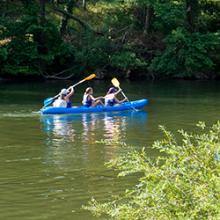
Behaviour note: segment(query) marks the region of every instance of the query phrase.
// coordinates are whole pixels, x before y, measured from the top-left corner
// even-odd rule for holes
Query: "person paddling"
[[[70,98],[74,93],[74,89],[72,86],[69,90],[65,89],[65,88],[61,90],[61,91],[59,95],[58,99],[55,100],[53,104],[53,107],[62,107],[71,108],[72,106],[72,102],[71,104]]]
[[[114,106],[116,104],[120,104],[126,101],[128,99],[126,98],[122,99],[124,100],[120,100],[116,97],[121,91],[121,89],[116,89],[115,87],[111,87],[108,91],[105,97],[105,106]]]
[[[94,107],[100,104],[100,105],[104,105],[102,101],[100,100],[105,98],[103,97],[99,97],[95,98],[93,95],[93,91],[92,87],[88,87],[85,91],[84,96],[83,94],[83,99],[82,104],[87,107],[93,106]]]

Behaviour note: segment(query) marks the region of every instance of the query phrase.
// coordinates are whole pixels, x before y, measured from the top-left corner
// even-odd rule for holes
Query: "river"
[[[127,188],[135,184],[138,179],[134,176],[123,178],[116,178],[117,172],[107,169],[104,164],[117,156],[125,153],[130,149],[140,149],[145,145],[148,157],[155,157],[159,154],[150,148],[153,141],[162,137],[157,125],[163,125],[174,132],[182,128],[192,131],[196,122],[203,121],[210,125],[220,119],[220,81],[184,81],[122,81],[121,86],[128,97],[132,100],[144,98],[149,98],[149,105],[145,107],[143,111],[135,112],[91,114],[81,114],[65,116],[41,116],[38,112],[45,98],[56,95],[61,89],[75,83],[70,81],[62,82],[0,82],[0,191],[0,212],[1,219],[20,220],[34,220],[51,219],[78,220],[97,219],[81,208],[93,197],[100,201],[107,201],[112,195],[121,193]],[[75,94],[72,100],[74,105],[80,104],[83,92],[87,86],[92,86],[96,96],[103,95],[110,86],[110,82],[96,81],[92,80],[79,86],[75,90]],[[123,142],[130,146],[122,146],[117,142]]]

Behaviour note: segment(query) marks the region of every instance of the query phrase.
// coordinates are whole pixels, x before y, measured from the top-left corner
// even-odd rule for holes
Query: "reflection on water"
[[[146,125],[147,115],[146,111],[138,111],[140,112],[106,113],[88,113],[72,115],[42,115],[41,118],[43,131],[46,133],[46,144],[47,146],[44,160],[46,164],[54,165],[58,168],[64,170],[68,170],[72,167],[77,167],[80,163],[82,168],[82,164],[89,167],[93,166],[94,162],[97,163],[97,160],[106,162],[118,153],[119,150],[115,142],[125,142],[131,136],[130,134],[131,130],[136,129],[137,123],[140,130]],[[97,145],[97,141],[104,140],[111,141],[111,142],[102,146]]]
[[[106,116],[104,122],[104,136],[106,140],[110,139],[114,142],[120,141],[120,139],[123,139],[125,135],[126,119],[126,118],[122,116],[121,118],[117,117]]]
[[[58,143],[65,141],[69,141],[67,140],[74,142],[75,132],[75,130],[72,123],[69,121],[73,119],[63,116],[55,115],[51,117],[43,117],[41,118],[44,124],[43,130],[47,133],[49,138],[48,140],[53,141],[54,145],[58,145],[60,144]],[[56,143],[57,141],[57,144]]]
[[[158,129],[158,124],[165,125],[171,132],[181,128],[191,131],[195,128],[194,124],[199,121],[205,121],[210,124],[219,119],[220,105],[220,81],[161,81],[123,82],[123,87],[131,100],[147,97],[151,102],[146,108],[148,112],[132,112],[47,116],[40,116],[34,113],[42,107],[42,100],[57,93],[57,89],[66,87],[67,82],[52,82],[48,83],[0,83],[0,94],[1,98],[0,109],[0,186],[1,203],[0,207],[1,219],[19,220],[40,219],[52,219],[97,220],[91,214],[81,209],[82,205],[87,203],[93,195],[98,201],[108,200],[109,196],[122,193],[126,188],[130,188],[137,182],[133,175],[128,178],[116,178],[116,173],[112,170],[107,169],[103,164],[110,159],[120,154],[128,151],[127,147],[121,148],[120,146],[109,143],[98,144],[95,142],[104,139],[122,141],[138,150],[144,145],[149,157],[157,156],[158,152],[150,147],[153,141],[161,138],[161,133]],[[104,94],[110,82],[98,81],[91,81],[96,88],[97,96]],[[85,87],[78,87],[74,99],[74,105],[80,104]]]
[[[43,123],[43,130],[48,136],[48,141],[53,142],[53,144],[57,146],[62,144],[65,142],[73,142],[80,139],[84,144],[90,144],[94,143],[98,140],[102,139],[115,141],[114,142],[126,140],[127,130],[135,124],[139,125],[144,124],[146,125],[147,115],[146,111],[137,111],[139,112],[134,112],[100,113],[86,113],[74,115],[42,115],[41,120]]]

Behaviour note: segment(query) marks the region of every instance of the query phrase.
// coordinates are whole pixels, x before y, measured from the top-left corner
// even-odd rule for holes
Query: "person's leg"
[[[100,100],[95,100],[97,101],[93,102],[92,106],[95,107],[95,106],[100,105],[104,106],[104,103]]]

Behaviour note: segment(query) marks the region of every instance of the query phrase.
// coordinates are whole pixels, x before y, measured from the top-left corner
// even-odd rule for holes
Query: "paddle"
[[[96,77],[96,75],[94,74],[92,74],[90,75],[77,83],[71,86],[66,90],[68,90],[75,87],[80,84],[84,82],[85,81],[90,80]],[[53,97],[50,97],[44,100],[44,104],[43,108],[44,108],[51,104],[60,94],[60,93],[55,96]]]
[[[120,82],[115,78],[114,77],[111,81],[113,85],[119,89],[119,91],[120,89],[122,94],[127,100],[128,102],[129,100],[122,90],[120,86]],[[137,111],[137,109],[135,109],[131,104],[131,106],[133,110]]]

